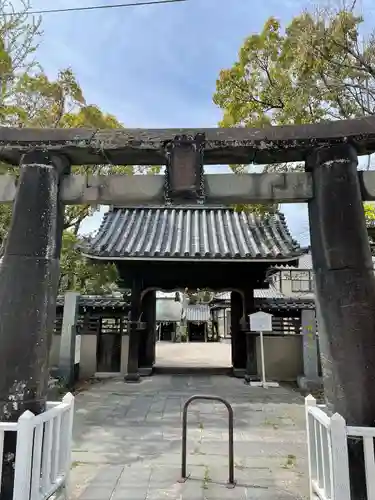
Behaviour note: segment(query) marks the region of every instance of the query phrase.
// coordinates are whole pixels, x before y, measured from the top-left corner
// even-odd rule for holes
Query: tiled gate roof
[[[283,214],[277,213],[271,216],[265,217],[244,211],[238,212],[232,209],[200,207],[189,208],[185,207],[155,207],[151,208],[114,208],[107,213],[96,236],[87,247],[85,253],[92,258],[107,259],[151,259],[216,260],[277,261],[288,261],[298,258],[303,251],[290,234]]]

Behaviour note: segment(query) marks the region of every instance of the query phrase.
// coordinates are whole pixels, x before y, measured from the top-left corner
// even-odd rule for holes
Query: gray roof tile
[[[79,307],[98,308],[102,308],[123,309],[129,308],[130,303],[126,302],[123,298],[111,296],[89,295],[80,295],[78,301]],[[58,295],[56,303],[57,307],[64,307],[64,295]]]
[[[287,310],[306,309],[315,309],[315,302],[313,299],[301,298],[260,297],[255,298],[255,305],[257,309]],[[119,298],[111,296],[94,296],[82,295],[79,299],[79,305],[82,307],[108,308],[119,309],[128,309],[129,305],[130,304]],[[64,297],[60,295],[57,299],[57,305],[61,307],[64,303]],[[218,298],[224,301],[230,301],[230,295],[223,295],[223,297]],[[188,306],[192,308],[197,306]]]
[[[210,308],[208,305],[200,304],[196,304],[192,305],[189,305],[186,309],[186,321],[202,322],[209,321],[210,319]]]
[[[289,311],[307,309],[315,310],[315,300],[308,298],[293,298],[290,297],[282,299],[280,298],[256,299],[255,304],[256,309],[265,310],[270,310],[279,311],[277,310]]]
[[[263,217],[247,212],[239,212],[226,208],[190,207],[163,207],[148,208],[114,208],[107,213],[96,236],[86,248],[85,253],[92,258],[113,259],[137,258],[202,260],[223,259],[261,260],[272,261],[297,259],[301,255],[302,251],[298,243],[291,237],[283,214],[278,213],[268,217]]]
[[[273,287],[271,286],[267,289],[254,289],[254,298],[257,299],[281,299],[285,298],[285,295],[280,292]],[[225,292],[220,292],[216,294],[215,295],[214,300],[225,300],[230,301],[231,294],[230,290]]]

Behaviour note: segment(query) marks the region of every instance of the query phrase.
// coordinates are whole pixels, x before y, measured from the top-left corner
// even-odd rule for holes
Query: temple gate
[[[100,230],[86,251],[89,257],[116,263],[124,288],[132,288],[132,326],[129,340],[128,381],[139,380],[140,374],[150,375],[155,359],[155,290],[195,289],[208,287],[212,290],[232,290],[231,299],[232,364],[234,376],[245,376],[246,367],[248,378],[257,378],[256,354],[255,349],[256,335],[245,335],[249,330],[248,315],[255,310],[254,299],[254,289],[268,287],[265,278],[270,265],[277,263],[296,264],[302,250],[289,234],[283,216],[277,213],[265,219],[259,216],[221,207],[208,207],[200,204],[184,203],[181,198],[178,205],[173,204],[139,208],[114,208],[106,214]]]

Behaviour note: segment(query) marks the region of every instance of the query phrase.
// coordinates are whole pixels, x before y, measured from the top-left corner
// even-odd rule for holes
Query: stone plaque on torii
[[[158,130],[22,129],[0,128],[0,160],[21,168],[18,180],[10,176],[0,176],[0,203],[14,203],[13,215],[0,273],[0,364],[2,371],[0,379],[1,420],[14,420],[27,408],[36,413],[44,411],[48,381],[48,355],[52,332],[58,283],[64,204],[147,204],[163,202],[166,189],[176,201],[181,192],[198,200],[204,187],[205,204],[308,202],[313,260],[316,284],[315,292],[320,311],[319,332],[328,407],[341,413],[349,424],[371,425],[375,419],[375,398],[362,396],[372,394],[375,366],[375,281],[362,204],[362,200],[375,200],[375,172],[357,172],[357,156],[375,153],[375,117],[367,117],[363,119],[297,126],[267,127],[260,129],[234,128],[230,129]],[[122,165],[168,165],[168,186],[163,176],[77,176],[69,174],[72,165],[101,164],[105,161]],[[265,174],[199,175],[204,164],[262,164],[305,161],[305,172]],[[12,478],[15,440],[7,436],[4,445],[8,462],[4,464],[5,478]],[[136,306],[132,315],[138,319]]]

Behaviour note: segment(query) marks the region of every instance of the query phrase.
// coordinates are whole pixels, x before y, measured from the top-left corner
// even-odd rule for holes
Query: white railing
[[[351,500],[348,451],[348,437],[359,437],[363,439],[366,479],[367,496],[369,500],[375,500],[375,462],[373,441],[375,437],[375,428],[367,427],[355,427],[347,426],[344,418],[336,412],[331,418],[326,413],[322,406],[318,406],[315,399],[310,395],[305,400],[308,452],[310,495],[311,500],[318,498],[322,500]]]
[[[69,392],[61,402],[49,402],[45,412],[35,416],[32,412],[28,411],[22,414],[17,422],[11,423],[0,422],[0,457],[3,456],[4,436],[6,431],[17,432],[17,441],[13,500],[46,500],[62,488],[67,489],[71,464],[71,449],[74,409],[74,398]],[[0,466],[0,488],[2,472]]]

